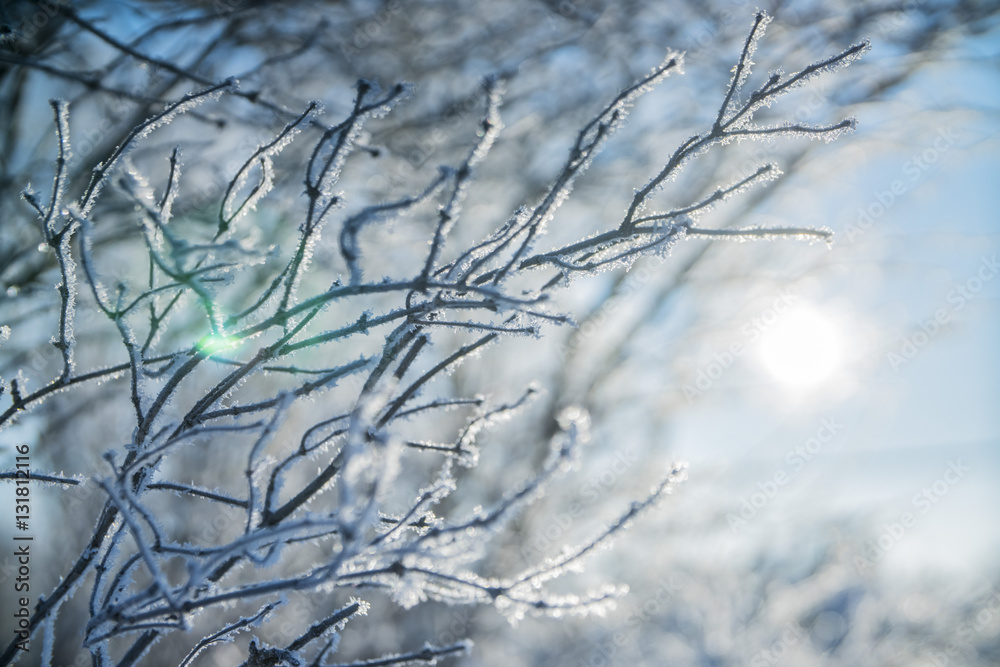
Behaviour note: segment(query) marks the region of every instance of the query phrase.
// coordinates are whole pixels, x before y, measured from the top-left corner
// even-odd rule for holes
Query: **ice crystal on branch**
[[[228,643],[245,642],[245,665],[332,664],[347,623],[368,612],[368,604],[342,592],[382,594],[406,612],[430,602],[493,607],[510,620],[606,613],[626,589],[611,583],[567,591],[561,581],[580,572],[685,479],[685,465],[672,463],[650,490],[616,506],[612,519],[583,539],[569,538],[521,566],[504,557],[504,541],[519,539],[520,522],[559,480],[578,474],[589,451],[610,444],[582,404],[546,404],[541,386],[460,389],[492,349],[516,338],[527,344],[572,321],[556,299],[568,281],[630,266],[645,256],[665,257],[688,238],[828,238],[828,229],[746,227],[710,229],[697,226],[704,214],[780,176],[777,163],[758,164],[746,176],[668,201],[663,186],[709,151],[734,140],[802,136],[829,140],[854,127],[852,118],[824,127],[791,122],[755,126],[754,113],[805,81],[850,64],[868,48],[864,42],[788,75],[775,69],[764,84],[748,93],[753,60],[769,17],[757,13],[712,125],[683,141],[644,184],[636,184],[620,221],[595,232],[559,229],[570,240],[547,251],[542,244],[560,209],[643,95],[683,69],[682,54],[669,52],[658,67],[613,98],[580,128],[548,185],[527,191],[501,223],[485,226],[476,185],[501,141],[504,76],[487,76],[453,131],[461,150],[437,150],[441,164],[414,170],[404,194],[367,190],[379,174],[365,160],[382,154],[380,124],[395,117],[394,106],[421,90],[358,79],[351,94],[325,104],[279,99],[229,78],[215,79],[148,52],[157,39],[123,40],[66,6],[57,15],[118,54],[111,62],[87,72],[60,70],[63,77],[139,106],[137,120],[114,137],[89,174],[70,170],[69,132],[77,107],[55,100],[55,170],[49,199],[25,189],[21,206],[36,220],[34,241],[52,261],[58,319],[50,334],[60,367],[37,389],[12,380],[0,425],[20,419],[56,391],[72,396],[97,382],[121,396],[115,440],[102,441],[103,468],[91,479],[103,502],[85,546],[57,585],[34,609],[30,627],[52,639],[75,588],[87,587],[83,643],[96,665],[140,664],[158,643],[184,645],[182,666]],[[229,125],[254,125],[255,132],[225,166],[199,163],[203,129],[230,133]],[[431,663],[469,651],[472,643],[440,641],[348,665]],[[228,5],[212,15],[191,13],[148,33],[220,23],[239,33],[244,9]],[[154,68],[168,79],[133,93],[112,75],[124,61]],[[242,79],[252,82],[323,37],[324,23],[294,50],[268,57]],[[114,356],[91,354],[83,370],[78,326],[115,343]],[[325,599],[283,633],[301,600],[319,591]],[[516,466],[488,469],[507,449],[532,453]],[[74,487],[83,477],[41,474],[38,482]],[[539,429],[506,428],[530,424],[540,403],[549,417]],[[222,183],[201,183],[204,173],[227,174]],[[191,122],[183,128],[166,126],[183,113]],[[476,490],[476,473],[497,486]],[[0,327],[4,341],[22,324]]]

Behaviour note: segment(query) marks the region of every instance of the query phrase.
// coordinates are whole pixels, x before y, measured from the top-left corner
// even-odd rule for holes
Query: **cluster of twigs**
[[[106,453],[107,475],[95,481],[107,496],[89,541],[53,591],[37,602],[30,624],[51,650],[57,613],[89,575],[89,616],[83,641],[97,665],[138,663],[161,636],[207,623],[205,612],[240,605],[251,610],[205,635],[182,662],[267,621],[295,591],[377,588],[388,590],[404,608],[430,599],[460,604],[488,604],[508,615],[585,613],[603,609],[621,592],[611,586],[579,595],[554,594],[545,586],[609,543],[684,478],[683,464],[668,465],[659,484],[591,538],[515,573],[482,573],[476,562],[493,537],[558,474],[572,466],[586,433],[586,415],[569,409],[542,468],[488,507],[465,513],[443,509],[460,488],[456,469],[477,465],[477,434],[523,407],[535,390],[510,403],[496,404],[481,396],[420,398],[431,383],[494,342],[571,321],[551,308],[551,294],[570,277],[628,264],[646,253],[663,253],[683,237],[829,237],[829,231],[803,228],[708,229],[697,226],[698,217],[718,203],[780,174],[771,163],[703,198],[662,211],[652,209],[654,194],[698,154],[729,141],[791,135],[831,138],[853,126],[853,119],[819,128],[796,123],[765,127],[753,124],[754,113],[813,76],[847,65],[868,47],[862,43],[789,75],[777,72],[748,94],[745,90],[754,51],[769,19],[758,13],[712,127],[683,142],[654,177],[637,191],[617,227],[554,250],[534,251],[556,209],[639,95],[681,68],[681,55],[672,53],[651,74],[624,91],[582,129],[558,175],[539,202],[523,207],[481,241],[461,250],[448,246],[475,171],[500,134],[502,82],[491,78],[483,86],[485,109],[477,139],[460,164],[442,168],[413,196],[373,205],[335,221],[344,199],[335,186],[365,122],[386,112],[408,92],[402,84],[385,91],[360,80],[347,117],[328,125],[316,103],[295,114],[234,80],[211,82],[116,39],[67,7],[61,14],[129,57],[143,60],[202,86],[136,125],[76,197],[69,197],[70,114],[67,102],[52,102],[59,147],[48,202],[26,189],[24,198],[37,215],[44,243],[58,265],[59,324],[53,340],[63,364],[54,380],[30,393],[10,382],[10,405],[0,416],[0,425],[16,420],[47,396],[95,380],[126,378],[135,430],[123,449]],[[245,159],[218,202],[218,225],[209,238],[185,238],[173,223],[185,176],[179,149],[169,155],[169,175],[157,192],[130,162],[129,153],[157,128],[222,96],[237,96],[285,117],[287,125]],[[274,189],[278,154],[300,134],[315,137],[302,173],[305,194],[294,250],[249,300],[232,288],[236,273],[268,265],[265,254],[240,242],[235,233]],[[107,190],[130,203],[149,264],[142,282],[108,284],[94,240]],[[371,229],[432,201],[438,208],[420,270],[405,278],[369,278],[379,260]],[[342,626],[368,606],[353,598],[279,648],[254,640],[246,665],[330,664]],[[179,494],[208,513],[236,509],[244,516],[240,533],[199,545],[174,536],[155,509],[165,493]],[[170,462],[186,447],[225,441],[227,461],[241,460],[244,490],[237,494],[172,479]],[[115,327],[126,361],[111,367],[79,371],[74,361],[77,309],[94,307]],[[448,442],[430,442],[413,433],[413,418],[464,409],[465,423]],[[321,243],[335,243],[343,264],[343,278],[331,276],[327,288],[309,293],[313,254]],[[432,457],[435,471],[406,504],[393,495],[409,457]],[[341,356],[327,351],[371,332],[385,337],[379,352],[330,366],[316,360]],[[395,299],[395,306],[322,329],[332,307],[377,298]],[[468,649],[462,642],[382,657],[373,665],[428,662]],[[177,312],[199,312],[198,339],[173,350],[162,346],[184,322]],[[314,398],[305,428],[288,417],[308,397]],[[357,382],[348,402],[334,402],[332,390]],[[258,378],[277,378],[279,388],[261,398],[251,388],[271,386]],[[0,661],[8,664],[18,651],[12,643]],[[48,475],[45,481],[70,485],[78,481]],[[514,291],[515,277],[536,287]],[[456,330],[465,341],[446,349]],[[302,480],[305,462],[319,467]]]

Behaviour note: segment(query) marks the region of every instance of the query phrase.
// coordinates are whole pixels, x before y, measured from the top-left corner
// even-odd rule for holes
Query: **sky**
[[[774,473],[794,473],[751,520],[766,526],[789,519],[785,512],[802,503],[818,508],[822,517],[860,519],[887,548],[875,571],[879,576],[976,577],[991,575],[1000,546],[1000,409],[1000,307],[1000,267],[996,263],[1000,245],[1000,156],[997,133],[1000,122],[1000,80],[996,66],[1000,35],[995,32],[964,44],[948,61],[931,65],[884,105],[859,112],[859,133],[843,140],[852,144],[829,169],[828,187],[813,190],[810,221],[833,228],[838,236],[821,263],[825,269],[718,381],[728,391],[706,392],[695,409],[680,413],[673,438],[677,454],[691,461],[693,481],[701,466],[723,474],[733,508],[774,479]],[[792,452],[820,435],[825,420],[833,420],[837,431],[807,460]],[[769,531],[749,529],[743,546],[749,549]],[[892,529],[907,512],[914,518],[902,533]]]

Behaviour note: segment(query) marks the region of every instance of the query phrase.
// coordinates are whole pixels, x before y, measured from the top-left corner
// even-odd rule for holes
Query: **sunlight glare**
[[[842,360],[841,336],[831,319],[815,308],[800,306],[787,313],[774,326],[764,333],[760,349],[761,359],[765,368],[780,382],[791,387],[802,388],[817,385],[829,379],[840,367]]]

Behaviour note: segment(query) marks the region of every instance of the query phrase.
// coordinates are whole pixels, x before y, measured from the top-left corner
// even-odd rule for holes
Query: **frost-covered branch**
[[[590,275],[652,254],[663,256],[685,238],[829,237],[827,230],[792,227],[707,229],[696,225],[699,215],[779,175],[777,164],[763,164],[746,176],[654,211],[653,196],[699,153],[737,139],[803,135],[831,138],[854,126],[850,120],[830,125],[752,125],[754,112],[809,78],[847,65],[867,48],[862,43],[786,77],[777,73],[743,100],[755,50],[768,19],[758,13],[712,127],[683,141],[646,185],[635,188],[619,225],[541,253],[535,249],[575,185],[642,95],[683,67],[677,52],[615,97],[581,128],[552,181],[492,229],[482,227],[481,212],[466,205],[502,134],[503,75],[487,77],[477,98],[475,132],[454,131],[462,146],[434,171],[418,172],[406,192],[339,192],[359,158],[379,154],[368,131],[412,91],[402,83],[384,90],[362,78],[351,95],[328,104],[289,100],[294,113],[265,92],[202,73],[197,63],[209,57],[225,33],[215,33],[188,66],[148,52],[155,29],[130,42],[75,8],[60,7],[60,17],[117,53],[100,71],[63,77],[91,81],[99,94],[119,94],[113,73],[130,61],[170,75],[159,85],[125,95],[142,113],[89,173],[69,169],[72,110],[66,102],[52,102],[57,128],[52,195],[46,205],[27,190],[24,196],[46,249],[54,254],[59,307],[53,338],[62,366],[54,381],[29,393],[10,381],[11,404],[0,416],[0,426],[30,416],[45,398],[127,378],[126,436],[104,454],[112,472],[97,481],[104,493],[84,549],[34,610],[31,628],[53,627],[76,589],[89,585],[84,641],[96,664],[137,665],[164,638],[189,642],[177,658],[183,666],[243,633],[254,633],[244,665],[388,665],[432,662],[469,650],[466,641],[360,661],[331,663],[346,621],[367,612],[368,604],[342,593],[386,592],[405,610],[429,600],[465,605],[491,605],[514,622],[529,613],[552,616],[601,612],[623,592],[613,585],[570,594],[549,585],[580,568],[684,480],[684,465],[671,463],[659,483],[594,535],[524,568],[499,567],[483,558],[560,476],[571,474],[589,434],[584,410],[562,412],[559,430],[536,438],[549,453],[506,488],[470,511],[462,505],[469,471],[479,465],[483,435],[520,414],[541,391],[533,385],[510,400],[482,391],[452,392],[448,377],[492,347],[572,322],[554,298],[569,275]],[[170,135],[170,149],[151,144],[150,137],[196,106],[202,109],[198,127],[224,128],[247,111],[274,114],[223,169],[181,160],[197,151],[200,136]],[[295,599],[319,591],[330,599],[281,643],[262,640]],[[74,352],[84,309],[89,327],[115,344],[113,356],[80,373]],[[410,263],[395,261],[384,240],[405,213],[420,241]],[[323,37],[313,25],[308,40],[242,69],[246,79],[309,52]],[[234,7],[213,19],[199,12],[178,19],[177,27],[200,29],[241,15]],[[31,479],[71,487],[83,480],[41,471]],[[129,254],[101,244],[101,233],[122,238]],[[206,172],[224,179],[214,191],[199,188]],[[12,643],[0,665],[17,655]],[[201,202],[191,191],[213,193]]]

